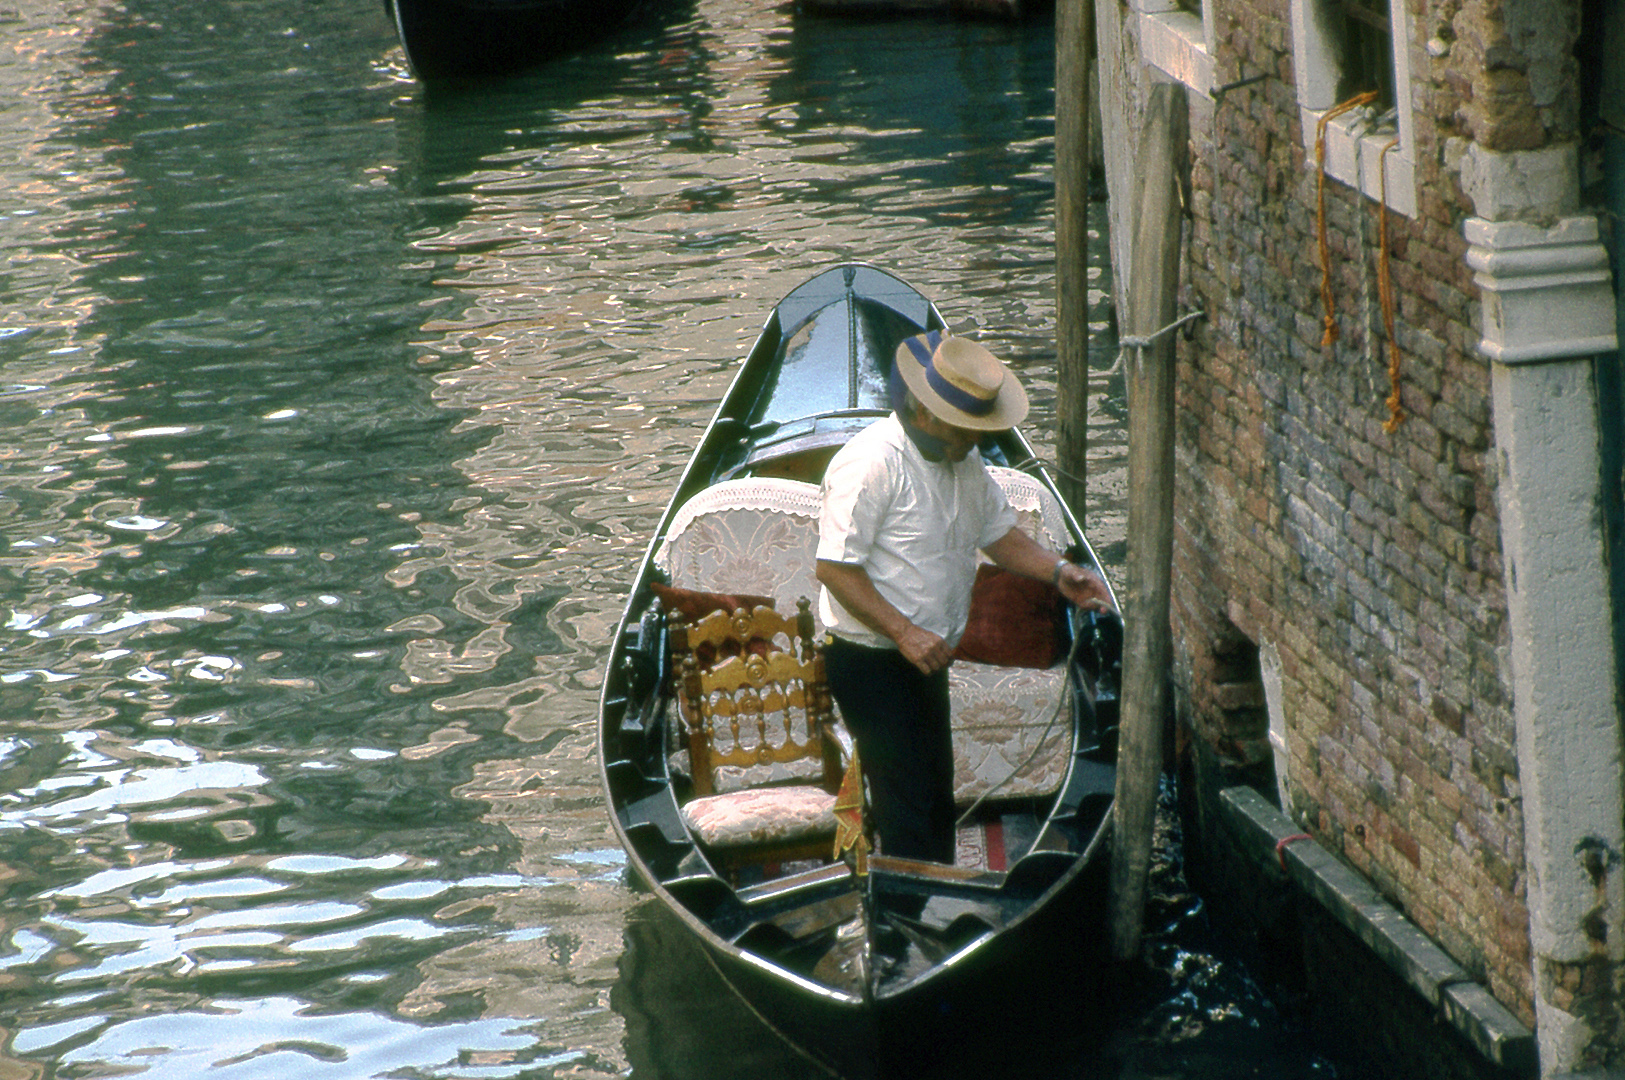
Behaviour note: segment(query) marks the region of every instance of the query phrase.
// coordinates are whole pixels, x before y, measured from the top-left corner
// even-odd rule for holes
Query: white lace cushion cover
[[[681,809],[684,822],[702,843],[717,848],[772,842],[786,842],[834,834],[836,824],[833,812],[836,797],[814,786],[749,789],[699,798],[686,803]]]
[[[1043,546],[1057,552],[1063,551],[1071,542],[1062,512],[1055,498],[1045,486],[1033,477],[1014,469],[989,465],[988,472],[1002,488],[1012,508],[1016,511],[1019,527]]]
[[[1070,751],[1070,716],[1063,716],[1048,726],[1064,689],[1065,668],[1049,670],[998,667],[961,662],[949,669],[955,770],[955,801],[965,806],[994,787],[1038,749],[1038,754],[995,793],[996,798],[1049,795],[1057,790],[1064,779]]]
[[[809,598],[816,613],[819,592],[815,557],[820,494],[816,484],[770,477],[726,481],[698,493],[678,510],[656,557],[657,564],[668,573],[675,586],[724,593],[749,593],[774,596],[781,615],[795,612],[799,597]]]

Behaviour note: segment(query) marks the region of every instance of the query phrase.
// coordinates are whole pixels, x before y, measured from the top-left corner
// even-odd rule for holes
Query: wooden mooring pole
[[[1109,918],[1113,958],[1129,961],[1139,952],[1162,758],[1162,728],[1167,707],[1171,653],[1170,608],[1174,478],[1174,332],[1159,332],[1175,322],[1180,256],[1182,212],[1179,188],[1188,134],[1188,104],[1183,86],[1156,84],[1150,91],[1136,163],[1139,198],[1129,286],[1129,335],[1123,338],[1129,417],[1129,475],[1128,554],[1123,606],[1125,633]]]
[[[1090,158],[1089,126],[1090,106],[1090,66],[1094,33],[1093,0],[1057,0],[1055,12],[1056,61],[1055,188],[1057,364],[1057,399],[1056,403],[1058,487],[1080,522],[1084,520],[1086,507],[1088,390],[1088,244],[1087,217]]]

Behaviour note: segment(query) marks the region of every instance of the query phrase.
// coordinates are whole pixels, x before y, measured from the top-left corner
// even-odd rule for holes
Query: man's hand
[[[953,654],[942,637],[912,624],[896,640],[900,652],[924,674],[931,675],[946,668],[952,663]]]
[[[1065,561],[1060,567],[1056,583],[1063,596],[1081,610],[1101,612],[1109,612],[1115,610],[1111,600],[1109,589],[1101,576],[1089,568]]]
[[[930,675],[947,668],[952,663],[952,653],[943,638],[916,625],[881,596],[865,570],[860,566],[818,559],[816,566],[816,577],[849,612],[868,628],[894,641],[901,654],[925,674]]]

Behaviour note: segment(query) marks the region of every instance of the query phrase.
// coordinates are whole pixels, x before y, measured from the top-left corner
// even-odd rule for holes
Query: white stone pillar
[[[1620,420],[1599,417],[1593,358],[1617,348],[1613,292],[1595,217],[1569,216],[1549,226],[1477,218],[1467,221],[1468,260],[1482,293],[1483,354],[1492,361],[1493,412],[1522,808],[1541,1073],[1547,1078],[1590,1068],[1611,1035],[1618,1003],[1611,996],[1625,953],[1625,787],[1601,492],[1598,424]],[[1498,162],[1479,160],[1479,211],[1528,205],[1529,183],[1538,170],[1512,167],[1495,183]],[[1610,988],[1599,995],[1579,987],[1579,975],[1600,965]]]

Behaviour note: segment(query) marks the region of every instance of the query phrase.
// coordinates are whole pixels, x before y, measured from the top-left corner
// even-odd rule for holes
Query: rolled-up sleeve
[[[887,475],[882,463],[869,459],[838,460],[833,462],[824,479],[816,558],[821,560],[860,565],[868,559],[873,547],[881,517],[889,500],[886,494]]]

